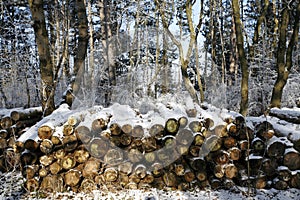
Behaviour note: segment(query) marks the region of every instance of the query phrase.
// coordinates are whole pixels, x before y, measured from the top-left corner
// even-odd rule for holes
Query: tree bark
[[[277,54],[277,78],[274,86],[273,89],[271,100],[270,107],[276,107],[280,108],[281,106],[281,102],[283,91],[283,89],[285,86],[293,63],[292,58],[294,47],[297,44],[299,32],[299,25],[300,7],[300,3],[298,2],[296,13],[294,17],[294,25],[292,35],[289,42],[288,46],[286,49],[287,34],[287,30],[289,23],[289,10],[287,7],[283,9],[282,19],[279,30],[279,40]]]
[[[53,112],[55,108],[54,97],[55,92],[54,83],[53,65],[50,50],[50,45],[49,41],[48,34],[46,27],[45,17],[43,7],[44,3],[43,0],[28,0],[30,9],[32,14],[34,32],[37,45],[38,49],[40,65],[40,70],[42,82],[41,95],[42,103],[42,107],[45,115],[49,115]]]
[[[242,71],[241,95],[240,109],[240,113],[244,116],[248,115],[247,114],[248,106],[248,79],[249,75],[248,68],[248,64],[244,48],[244,42],[242,28],[242,23],[240,17],[240,10],[239,1],[237,0],[232,0],[232,6],[234,18],[236,33],[237,40],[237,44],[239,59]]]

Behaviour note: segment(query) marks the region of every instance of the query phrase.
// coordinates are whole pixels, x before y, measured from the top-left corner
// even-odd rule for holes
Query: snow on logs
[[[214,124],[214,120],[209,118],[203,119],[197,118],[193,115],[167,119],[164,124],[154,124],[146,128],[139,124],[128,121],[111,121],[111,115],[99,116],[85,120],[71,116],[58,123],[49,121],[38,126],[37,131],[38,140],[32,138],[22,141],[13,142],[13,146],[9,143],[10,133],[6,129],[0,130],[0,170],[4,172],[19,164],[23,174],[26,179],[25,188],[29,191],[52,192],[70,191],[79,192],[89,192],[102,186],[113,189],[145,189],[150,188],[188,190],[196,187],[203,188],[209,186],[214,189],[223,188],[230,188],[234,185],[246,186],[250,185],[258,189],[267,188],[285,189],[289,187],[300,188],[300,153],[296,141],[291,141],[274,131],[272,127],[264,122],[257,125],[253,128],[247,127],[243,118],[239,116],[234,119],[225,119],[223,124]],[[25,120],[21,113],[20,119]]]

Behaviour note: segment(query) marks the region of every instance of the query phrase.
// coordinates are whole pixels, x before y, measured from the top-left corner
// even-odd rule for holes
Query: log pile
[[[291,187],[300,189],[300,156],[299,149],[295,148],[298,141],[291,141],[275,132],[271,124],[264,122],[257,125],[253,128],[247,127],[243,117],[225,119],[223,124],[215,125],[213,119],[184,116],[177,118],[170,118],[163,124],[155,124],[146,128],[138,124],[121,123],[110,121],[111,114],[105,117],[86,121],[72,117],[66,119],[63,125],[55,125],[47,123],[38,128],[38,140],[29,139],[14,145],[14,152],[19,152],[22,173],[26,179],[25,187],[27,191],[52,192],[72,191],[77,192],[90,192],[95,189],[104,188],[111,190],[124,189],[145,189],[152,188],[178,190],[192,190],[196,188],[210,188],[215,189],[222,188],[229,189],[235,186],[248,186],[260,189],[267,188],[284,189]]]
[[[26,131],[26,129],[32,126],[42,119],[42,107],[34,107],[36,108],[23,109],[17,109],[10,112],[10,114],[0,116],[0,171],[5,172],[10,171],[14,169],[18,169],[19,165],[20,153],[24,149],[23,144],[16,140]]]

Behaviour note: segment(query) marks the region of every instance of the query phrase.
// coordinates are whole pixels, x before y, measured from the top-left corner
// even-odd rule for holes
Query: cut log
[[[88,146],[88,149],[91,155],[97,158],[99,158],[103,157],[106,153],[109,147],[108,143],[104,140],[100,138],[95,138],[91,140]]]
[[[69,170],[75,167],[76,163],[76,161],[73,156],[69,155],[65,156],[63,159],[62,157],[61,164],[62,168],[66,170]]]
[[[195,173],[189,169],[186,169],[184,175],[184,180],[189,183],[193,182],[196,178],[195,175]]]
[[[30,192],[34,192],[38,191],[39,187],[39,181],[37,177],[34,177],[34,178],[26,180],[25,186],[26,190]]]
[[[40,147],[41,152],[45,153],[43,154],[48,154],[52,152],[53,148],[53,144],[51,140],[47,139],[45,139],[41,142]]]
[[[135,167],[134,171],[135,175],[139,178],[142,179],[147,175],[147,170],[146,166],[142,164],[139,164]]]
[[[119,164],[124,161],[122,160],[124,159],[122,150],[118,148],[114,148],[116,149],[109,149],[105,155],[104,158],[104,163],[110,166],[114,166]]]
[[[261,168],[268,177],[272,177],[276,174],[276,170],[278,166],[277,161],[278,160],[266,158],[262,161],[262,165]]]
[[[285,145],[283,141],[279,138],[275,136],[271,138],[271,139],[267,141],[267,153],[269,157],[273,157],[278,158],[282,157],[285,151],[286,146]]]
[[[0,138],[0,150],[5,150],[3,149],[7,148],[7,140],[3,138]]]
[[[290,180],[292,176],[291,172],[288,167],[284,166],[279,166],[277,169],[278,176],[276,177],[280,180],[282,180],[287,182],[290,181]]]
[[[77,185],[78,185],[78,182],[79,184],[81,178],[81,174],[80,171],[71,169],[72,170],[67,171],[64,176],[64,180],[65,184],[70,186],[73,187]]]
[[[163,137],[164,137],[165,133],[164,130],[164,126],[160,124],[156,124],[152,126],[151,127],[149,131],[150,136],[154,137],[159,140],[160,139]]]
[[[201,133],[196,133],[194,136],[193,144],[197,146],[202,146],[203,142],[204,144],[205,138]]]
[[[20,156],[22,166],[31,165],[36,163],[38,158],[37,159],[37,155],[35,153],[31,152],[24,152],[23,154],[22,152],[21,158]]]
[[[235,137],[239,135],[239,132],[237,126],[233,123],[231,123],[227,125],[227,132],[228,132],[230,136],[234,136]]]
[[[72,125],[69,125],[67,124],[63,126],[63,134],[64,136],[68,136],[74,133],[74,129]]]
[[[283,164],[289,168],[291,170],[300,170],[300,155],[298,151],[297,151],[293,148],[287,148],[285,151],[283,159]]]
[[[225,174],[224,167],[223,165],[215,165],[213,173],[214,173],[214,176],[220,179],[223,177],[224,177]]]
[[[236,161],[240,159],[241,157],[241,151],[240,149],[236,147],[233,147],[228,150],[230,156],[229,156],[231,160]]]
[[[63,192],[64,188],[64,184],[63,177],[62,177],[59,175],[49,175],[45,177],[44,177],[40,185],[40,192],[52,193],[55,192]]]
[[[180,144],[188,146],[193,142],[194,138],[193,134],[190,130],[186,129],[182,129],[180,130],[179,130],[176,136],[176,141]]]
[[[198,171],[205,171],[206,169],[206,162],[203,158],[195,157],[196,158],[191,158],[189,161],[190,166],[193,170]]]
[[[128,158],[132,163],[136,163],[140,162],[143,158],[143,154],[137,149],[130,149],[128,153]]]
[[[230,137],[225,137],[223,141],[223,144],[225,148],[229,149],[233,147],[237,146],[237,141],[234,137],[228,136]]]
[[[176,166],[175,164],[175,169],[174,170],[176,175],[179,176],[183,176],[185,172],[185,168],[187,168],[182,164],[177,164]]]
[[[148,153],[149,152],[155,151],[157,148],[157,143],[155,138],[153,137],[145,137],[147,138],[143,138],[142,141],[142,146],[144,151]]]
[[[179,128],[179,124],[177,120],[173,118],[170,118],[166,121],[165,126],[165,130],[168,134],[173,135],[174,135],[178,132]]]
[[[237,177],[238,173],[238,168],[233,164],[227,164],[229,165],[225,165],[225,176],[229,179],[231,179]]]
[[[213,119],[209,118],[206,118],[203,123],[203,125],[207,130],[213,127],[214,126],[214,122]]]
[[[47,166],[48,166],[53,163],[54,159],[55,158],[51,155],[44,155],[40,157],[39,160],[42,165],[46,167]]]
[[[102,118],[99,118],[95,119],[92,123],[92,125],[91,130],[96,133],[100,133],[101,131],[106,129],[107,127],[107,121],[104,119]]]
[[[118,166],[118,171],[123,174],[128,175],[132,173],[133,169],[133,164],[130,162],[127,161],[122,163]]]
[[[221,125],[223,124],[216,126],[213,130],[213,134],[221,138],[224,137],[228,136],[227,127],[226,125]]]
[[[207,178],[207,172],[205,171],[197,171],[196,173],[196,177],[200,182],[201,180],[201,182],[206,180]]]
[[[15,125],[18,131],[19,130],[23,129],[29,127],[30,127],[34,125],[39,121],[42,119],[40,118],[31,118],[33,119],[20,120],[22,121],[17,121]]]
[[[74,132],[75,132],[75,134],[78,139],[79,140],[84,144],[88,144],[91,140],[93,137],[93,135],[89,127],[88,127],[84,125],[81,125],[77,127]]]
[[[5,116],[1,118],[0,123],[0,124],[3,129],[7,129],[11,127],[13,125],[13,121],[10,116]]]
[[[172,172],[165,172],[163,175],[163,181],[167,187],[175,187],[177,184],[177,180],[176,175]]]
[[[140,125],[135,125],[133,128],[132,132],[132,136],[134,137],[141,138],[144,136],[144,130],[142,126]]]
[[[122,132],[126,134],[131,135],[133,127],[131,126],[133,125],[128,124],[124,124],[121,128]]]
[[[189,127],[192,132],[195,133],[201,132],[202,128],[202,126],[201,122],[197,121],[193,121],[189,123]]]
[[[38,170],[38,174],[40,178],[46,177],[48,174],[49,169],[45,168],[46,167],[42,167]]]
[[[25,169],[23,173],[23,177],[24,175],[26,179],[31,179],[35,177],[39,169],[39,166],[37,165],[29,165],[25,166]]]
[[[106,168],[104,172],[104,177],[106,182],[113,182],[117,180],[118,176],[118,171],[114,168]]]
[[[36,108],[31,108],[20,110],[16,110],[11,112],[10,115],[11,119],[15,121],[26,120],[26,119],[41,118],[43,114],[42,107],[34,107]]]
[[[33,152],[37,150],[39,147],[39,143],[36,141],[32,139],[27,139],[29,140],[26,140],[24,144],[24,148],[28,150]]]
[[[297,171],[296,173],[292,175],[290,182],[290,186],[294,188],[300,189],[300,171]]]
[[[64,158],[66,154],[66,151],[63,149],[59,149],[57,150],[52,154],[54,154],[54,158],[59,159],[57,160]]]
[[[99,159],[96,159],[91,157],[85,164],[84,169],[83,168],[82,173],[83,177],[88,178],[92,178],[99,174],[100,166],[101,168],[101,163]]]
[[[184,116],[180,117],[178,120],[180,130],[181,129],[185,128],[187,126],[188,122],[188,118]]]
[[[77,136],[73,134],[74,135],[65,136],[62,141],[63,146],[65,151],[67,152],[71,152],[75,150],[78,145],[78,141]]]
[[[97,189],[97,187],[94,181],[95,180],[90,179],[86,179],[85,177],[81,183],[79,188],[79,192],[81,192],[85,194],[93,193],[92,192],[92,191]]]
[[[49,169],[51,173],[51,174],[55,175],[59,173],[62,169],[62,167],[59,161],[57,161],[53,163],[49,166]]]
[[[77,163],[85,163],[88,159],[90,156],[89,152],[84,148],[80,149],[77,148],[74,153],[74,157]]]
[[[54,127],[51,123],[47,123],[43,125],[38,128],[38,134],[39,138],[43,140],[44,139],[51,139],[51,137],[54,131]]]
[[[272,184],[275,189],[280,190],[286,190],[288,187],[288,183],[282,180],[280,180],[277,178],[274,179]]]
[[[5,139],[7,139],[9,135],[7,130],[4,129],[0,129],[0,138]]]
[[[274,108],[270,110],[269,115],[272,116],[276,117],[282,120],[296,124],[300,124],[300,112],[295,110],[289,110],[289,112],[284,111],[286,110],[277,109],[279,108]]]
[[[259,153],[263,153],[265,150],[266,149],[265,142],[261,139],[257,137],[258,138],[256,138],[252,141],[251,146],[254,151]]]
[[[116,136],[121,134],[122,130],[119,124],[115,123],[111,124],[109,128],[111,133],[111,134]]]

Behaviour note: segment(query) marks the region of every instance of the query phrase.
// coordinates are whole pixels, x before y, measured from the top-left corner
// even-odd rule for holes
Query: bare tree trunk
[[[272,96],[271,100],[270,107],[280,107],[281,105],[281,101],[282,97],[283,89],[286,84],[292,65],[293,61],[292,60],[293,51],[294,47],[297,43],[299,34],[299,26],[300,6],[300,2],[298,2],[296,13],[294,17],[295,22],[294,22],[292,35],[289,42],[288,46],[286,49],[287,34],[287,30],[289,23],[289,8],[287,7],[283,9],[282,19],[279,30],[279,38],[277,54],[277,79],[273,88]]]
[[[76,0],[75,3],[75,8],[78,20],[78,29],[79,35],[78,40],[77,49],[74,62],[73,77],[77,79],[70,85],[73,91],[74,95],[75,94],[79,91],[80,87],[80,82],[81,84],[83,73],[84,75],[85,69],[84,64],[86,56],[88,43],[88,24],[86,12],[86,7],[83,0]],[[67,94],[70,96],[73,94],[69,93]],[[71,97],[67,99],[74,99]]]
[[[91,84],[93,87],[94,83],[94,50],[94,34],[92,18],[92,9],[90,0],[87,0],[88,10],[88,14],[89,32],[89,43],[90,49],[88,61],[89,63],[89,75],[91,79]]]
[[[42,107],[45,115],[49,115],[53,112],[55,108],[54,97],[55,91],[54,84],[53,65],[51,56],[50,51],[50,45],[47,31],[46,27],[45,18],[43,7],[43,0],[28,0],[30,8],[32,14],[32,18],[34,22],[33,26],[37,45],[39,54],[40,66],[40,70],[42,82],[41,95],[42,103]]]
[[[244,42],[242,30],[242,24],[240,16],[240,11],[239,0],[232,0],[232,5],[234,18],[235,24],[235,28],[237,40],[237,44],[239,59],[242,71],[241,95],[240,109],[240,113],[244,116],[248,115],[247,114],[248,106],[248,78],[249,80],[248,64],[247,59],[245,53],[244,46]]]
[[[111,86],[116,86],[116,65],[114,52],[112,44],[112,42],[110,42],[110,38],[112,37],[113,33],[111,20],[111,16],[110,11],[111,13],[110,5],[108,0],[101,0],[100,2],[99,0],[100,13],[101,25],[102,39],[102,43],[104,50],[104,56],[105,62],[108,68],[109,84]],[[106,100],[106,104],[110,104],[111,100],[112,93],[111,92],[112,89],[110,88],[107,95]]]

